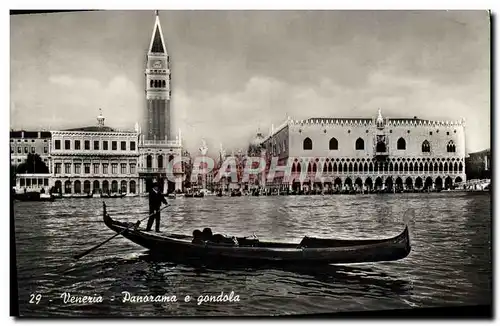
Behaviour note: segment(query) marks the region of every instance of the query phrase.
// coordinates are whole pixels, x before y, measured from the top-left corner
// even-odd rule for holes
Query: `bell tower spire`
[[[157,140],[159,141],[172,140],[175,138],[171,133],[170,108],[170,98],[171,96],[170,83],[171,78],[170,73],[170,61],[166,49],[158,11],[156,9],[155,14],[155,21],[147,54],[147,60],[145,72],[146,109],[144,116],[143,129],[145,140]]]

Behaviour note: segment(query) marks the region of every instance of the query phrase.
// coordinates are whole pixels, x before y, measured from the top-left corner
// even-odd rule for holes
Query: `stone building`
[[[138,132],[124,131],[118,131],[104,125],[104,117],[99,114],[97,126],[70,129],[61,131],[52,131],[51,149],[50,154],[53,162],[52,183],[58,193],[60,190],[63,194],[96,193],[117,193],[138,194],[138,160],[139,156],[138,145]]]
[[[10,152],[11,166],[17,166],[22,163],[27,159],[28,154],[38,154],[51,172],[50,151],[50,145],[51,133],[47,131],[22,131],[10,131]]]
[[[432,121],[415,118],[391,118],[383,117],[380,109],[377,117],[357,119],[353,118],[313,118],[299,121],[288,118],[281,126],[272,129],[270,134],[262,143],[269,163],[271,156],[279,157],[278,165],[286,165],[290,158],[293,163],[289,164],[291,175],[288,179],[284,174],[278,174],[273,183],[266,183],[266,187],[302,189],[324,189],[343,188],[373,190],[394,190],[450,188],[456,183],[465,181],[465,121]]]
[[[182,191],[183,185],[183,166],[181,162],[182,152],[182,141],[180,132],[174,136],[171,126],[170,102],[172,94],[170,84],[171,77],[170,66],[170,58],[167,52],[159,17],[157,11],[155,21],[147,56],[145,76],[146,111],[144,115],[139,144],[139,171],[140,179],[139,191],[143,193],[148,192],[151,181],[158,181],[162,185],[164,194],[176,191]]]

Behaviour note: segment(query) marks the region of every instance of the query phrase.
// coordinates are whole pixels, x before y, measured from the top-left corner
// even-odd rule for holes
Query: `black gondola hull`
[[[411,251],[409,231],[407,225],[402,233],[395,237],[387,239],[365,240],[348,240],[305,238],[301,243],[284,243],[260,241],[245,246],[246,238],[239,238],[240,246],[227,246],[208,243],[200,244],[191,243],[192,237],[187,235],[171,234],[167,235],[136,229],[130,224],[114,221],[104,210],[103,217],[105,223],[109,228],[135,243],[149,250],[155,256],[175,261],[179,260],[207,261],[213,262],[218,261],[226,263],[265,264],[293,264],[297,263],[316,264],[338,264],[361,263],[398,260],[407,257]]]

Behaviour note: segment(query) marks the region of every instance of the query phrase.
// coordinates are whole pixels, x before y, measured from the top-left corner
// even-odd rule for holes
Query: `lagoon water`
[[[300,240],[304,235],[343,238],[382,238],[394,236],[403,230],[403,214],[410,208],[415,212],[410,222],[412,253],[401,261],[314,268],[298,266],[284,270],[276,268],[203,268],[156,261],[149,257],[146,250],[119,236],[77,262],[70,257],[105,240],[115,234],[102,223],[102,199],[62,199],[51,202],[14,202],[16,256],[20,315],[25,316],[131,316],[227,316],[300,314],[460,305],[492,304],[492,282],[491,195],[487,193],[431,193],[416,194],[250,197],[234,197],[178,198],[169,202],[173,205],[162,213],[162,230],[189,234],[196,228],[210,227],[216,232],[242,236],[256,234],[259,238],[286,241]],[[135,221],[148,215],[146,197],[106,199],[110,216],[121,221]],[[151,295],[177,296],[177,302],[145,303],[122,302],[124,290],[136,296]],[[63,303],[63,293],[103,297],[100,303]],[[239,295],[239,302],[198,302],[199,296],[221,295],[221,293]],[[189,303],[183,301],[187,295],[193,298]]]

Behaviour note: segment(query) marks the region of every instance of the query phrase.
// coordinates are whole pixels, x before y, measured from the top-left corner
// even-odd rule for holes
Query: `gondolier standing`
[[[160,232],[160,208],[162,203],[168,205],[167,201],[163,195],[159,190],[159,185],[155,182],[152,187],[149,193],[149,210],[151,215],[148,221],[146,231],[151,231],[152,226],[154,221],[156,220],[155,229],[156,232]]]

